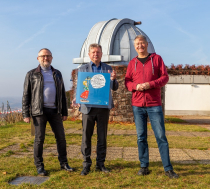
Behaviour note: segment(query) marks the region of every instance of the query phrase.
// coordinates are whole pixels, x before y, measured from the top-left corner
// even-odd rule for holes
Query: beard
[[[48,68],[51,64],[51,62],[49,61],[43,61],[41,62],[41,66],[42,66],[46,68]]]

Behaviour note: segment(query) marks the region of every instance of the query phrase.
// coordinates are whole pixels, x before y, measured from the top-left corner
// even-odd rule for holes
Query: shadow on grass
[[[202,177],[205,175],[210,175],[210,165],[208,164],[201,164],[197,163],[193,164],[190,164],[189,161],[179,161],[179,163],[173,162],[172,163],[174,170],[177,173],[181,176],[191,176],[195,175],[201,177]],[[107,166],[110,169],[115,172],[120,172],[127,169],[140,169],[140,163],[135,161],[136,162],[127,162],[123,161],[123,163],[117,162],[113,162]],[[163,167],[162,162],[150,162],[149,167],[150,171],[155,173],[154,174],[160,175],[163,174],[164,170]],[[205,160],[204,160],[203,161],[207,161]],[[203,160],[199,160],[201,161]]]

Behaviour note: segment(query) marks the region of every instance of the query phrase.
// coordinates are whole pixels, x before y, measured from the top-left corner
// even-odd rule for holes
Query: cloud
[[[59,14],[58,13],[59,17],[56,19],[55,19],[49,23],[45,25],[37,32],[27,39],[25,40],[21,43],[20,43],[16,49],[20,49],[23,46],[31,41],[38,36],[46,32],[47,28],[52,25],[56,23],[55,22],[59,20],[64,16],[68,15],[68,14],[76,11],[82,7],[83,5],[83,3],[81,2],[77,4],[75,8],[71,8]]]
[[[31,41],[38,36],[44,33],[45,33],[46,29],[51,25],[53,25],[55,21],[52,21],[52,22],[45,25],[37,32],[27,39],[21,43],[20,44],[17,48],[18,49],[25,45],[26,44]]]

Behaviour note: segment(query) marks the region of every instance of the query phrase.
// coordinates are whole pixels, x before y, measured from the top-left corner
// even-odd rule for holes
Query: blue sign
[[[78,72],[77,88],[76,93],[76,103],[82,104],[99,105],[108,105],[109,103],[110,83],[110,73],[104,73],[84,72]]]

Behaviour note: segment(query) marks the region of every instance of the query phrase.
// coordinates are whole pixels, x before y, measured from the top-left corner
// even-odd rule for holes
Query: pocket
[[[161,96],[160,92],[155,90],[151,90],[150,92],[145,94],[146,96],[146,101],[148,105],[155,104],[159,104],[161,101]]]

